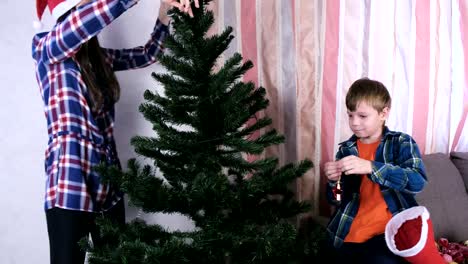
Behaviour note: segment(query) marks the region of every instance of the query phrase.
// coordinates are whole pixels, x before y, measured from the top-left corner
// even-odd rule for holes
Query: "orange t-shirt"
[[[360,203],[358,211],[351,225],[350,230],[344,241],[347,242],[362,243],[375,236],[384,233],[386,225],[392,216],[382,195],[380,187],[377,183],[372,182],[366,175],[361,175],[360,196]],[[359,157],[368,160],[375,160],[375,153],[380,141],[374,143],[366,144],[358,140],[357,142]]]

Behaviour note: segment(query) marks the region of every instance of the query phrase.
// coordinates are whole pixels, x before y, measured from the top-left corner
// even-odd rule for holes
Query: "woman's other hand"
[[[182,12],[189,14],[190,17],[193,17],[193,12],[191,7],[191,3],[194,2],[195,2],[195,7],[198,8],[199,8],[199,0],[162,0],[162,3],[165,3],[171,7],[175,7],[177,8]]]

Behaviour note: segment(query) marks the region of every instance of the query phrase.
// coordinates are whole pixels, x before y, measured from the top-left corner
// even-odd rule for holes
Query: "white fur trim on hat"
[[[405,210],[395,215],[391,219],[387,224],[385,230],[385,237],[386,243],[389,249],[395,254],[402,257],[410,257],[414,256],[420,252],[425,246],[426,242],[428,238],[428,225],[429,213],[425,206],[417,206]],[[395,235],[397,234],[398,230],[406,221],[410,220],[415,219],[421,215],[422,224],[420,237],[418,242],[411,248],[404,250],[398,250],[395,243]]]
[[[33,23],[33,27],[37,33],[38,32],[41,31],[43,29],[43,25],[41,21],[37,20],[34,20]]]
[[[68,11],[77,5],[81,0],[67,0],[60,3],[52,10],[52,14],[56,21],[59,18]]]

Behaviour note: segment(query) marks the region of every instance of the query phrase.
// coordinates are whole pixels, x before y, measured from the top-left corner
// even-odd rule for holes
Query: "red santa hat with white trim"
[[[35,21],[35,28],[40,28],[41,26],[41,20],[45,10],[47,6],[48,7],[52,15],[55,19],[56,20],[61,16],[74,7],[82,0],[36,0],[36,8],[38,19],[38,21]]]
[[[446,264],[446,262],[438,251],[434,237],[432,222],[427,208],[423,206],[416,206],[405,210],[393,216],[391,220],[387,224],[385,230],[385,238],[388,248],[396,255],[403,257],[409,262],[415,264]]]

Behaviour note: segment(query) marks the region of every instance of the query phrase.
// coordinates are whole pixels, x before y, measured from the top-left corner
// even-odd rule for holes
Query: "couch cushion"
[[[468,194],[468,152],[453,152],[449,155],[452,161],[459,171],[464,181],[465,187]]]
[[[423,160],[427,173],[428,183],[421,193],[417,194],[416,198],[419,204],[427,207],[430,213],[434,228],[436,238],[445,237],[452,241],[465,241],[468,237],[468,230],[467,226],[468,220],[468,196],[462,179],[460,173],[450,159],[449,154],[438,153],[423,156]]]

